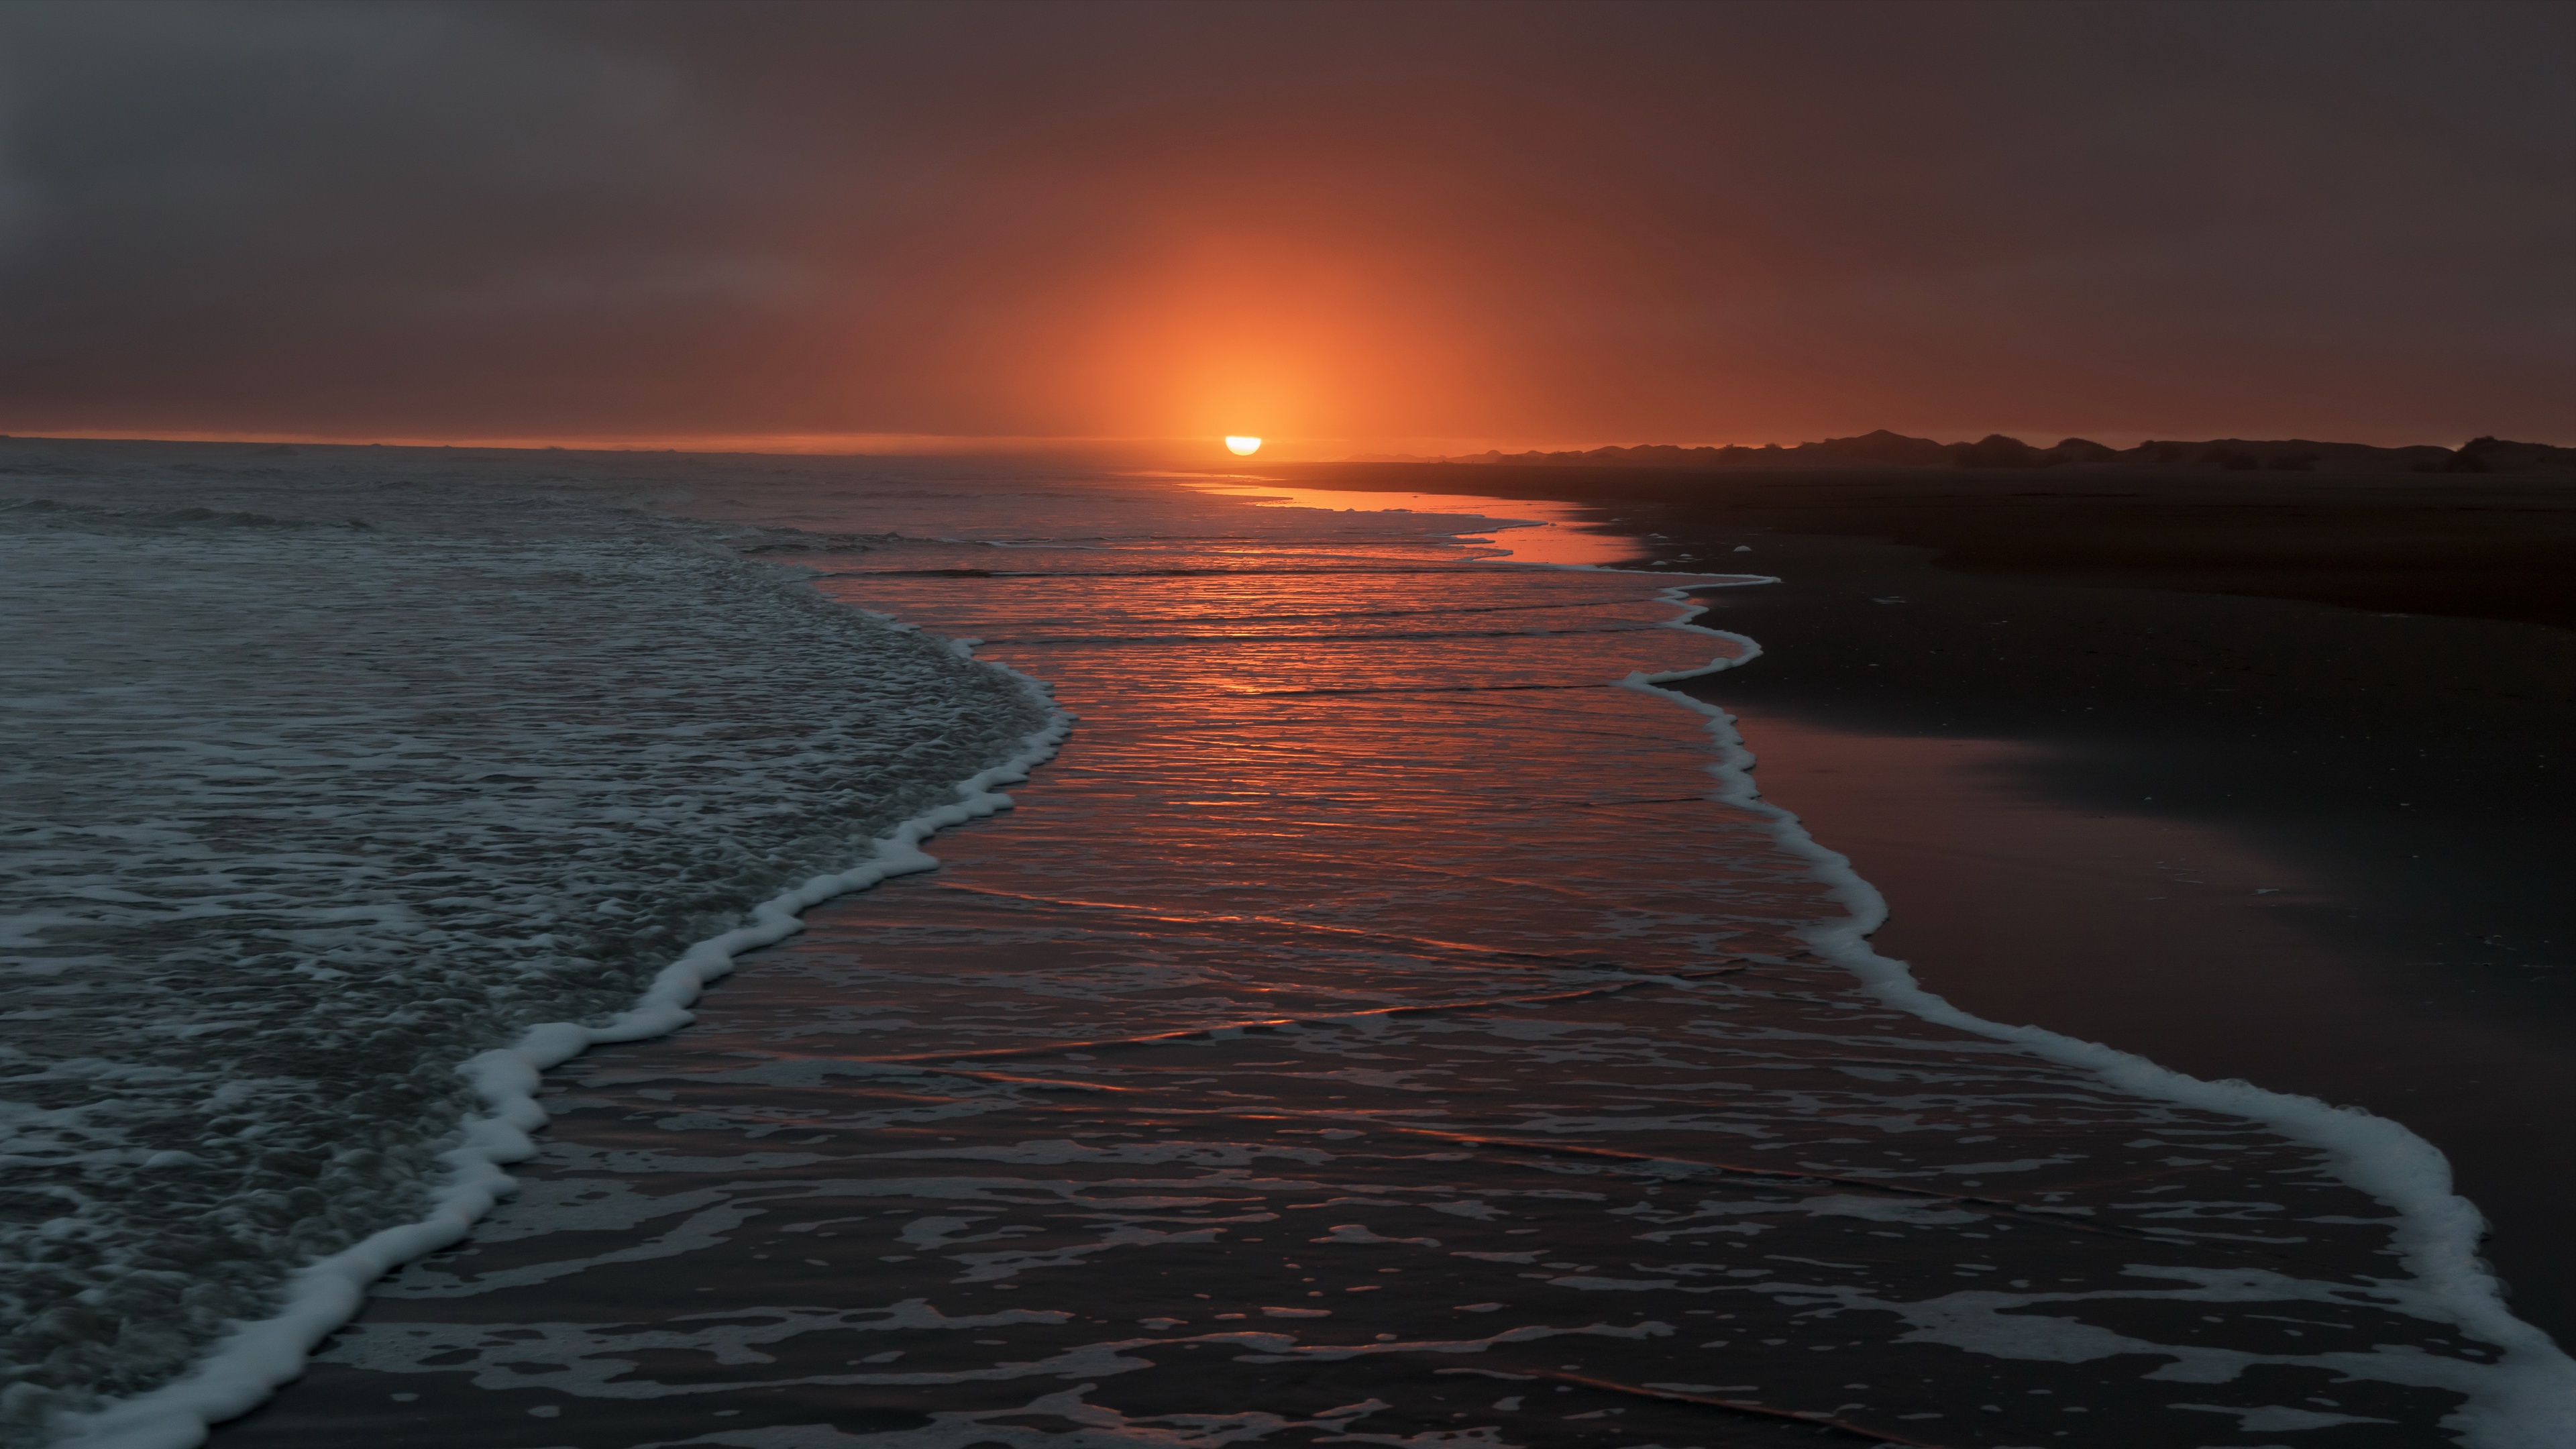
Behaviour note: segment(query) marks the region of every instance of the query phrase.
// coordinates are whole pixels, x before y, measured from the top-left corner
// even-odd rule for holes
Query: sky
[[[16,3],[0,6],[0,433],[815,447],[902,440],[1273,438],[1273,454],[1790,441],[1883,428],[1938,437],[2287,437],[2450,444],[2479,433],[2576,445],[2576,6],[2560,4],[1606,3],[692,4]]]

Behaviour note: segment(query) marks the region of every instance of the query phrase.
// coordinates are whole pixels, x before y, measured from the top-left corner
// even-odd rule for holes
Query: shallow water
[[[552,1125],[522,1193],[469,1242],[392,1277],[300,1386],[222,1436],[229,1443],[881,1445],[1306,1443],[1683,1445],[1845,1439],[1938,1444],[2382,1444],[2551,1442],[2553,1360],[2467,1329],[2460,1282],[2422,1278],[2424,1227],[2351,1185],[2354,1164],[2257,1122],[2126,1090],[2027,1048],[1904,1012],[1814,951],[1850,908],[1758,806],[1713,797],[1720,743],[1676,700],[1619,681],[1738,652],[1733,641],[1677,628],[1665,578],[1494,566],[1436,533],[1476,522],[1178,503],[1146,486],[950,477],[929,481],[772,478],[670,504],[746,527],[738,543],[817,570],[828,596],[960,638],[1050,684],[1078,726],[1007,816],[941,838],[944,867],[817,910],[803,938],[752,959],[684,1034],[585,1056],[548,1088]]]

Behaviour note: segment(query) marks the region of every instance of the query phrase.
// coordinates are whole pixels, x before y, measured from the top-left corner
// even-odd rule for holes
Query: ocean
[[[0,462],[8,905],[0,1444],[186,1445],[305,1370],[227,1443],[842,1446],[1766,1444],[1815,1434],[1899,1444],[2561,1444],[2576,1436],[2576,1366],[2504,1308],[2438,1152],[2391,1123],[1957,1012],[1868,948],[1876,893],[1753,788],[1752,755],[1725,714],[1658,686],[1758,659],[1758,641],[1696,627],[1690,589],[1763,587],[1759,575],[1604,569],[1623,549],[1513,504],[1291,496],[1228,480],[1027,462],[19,443]]]

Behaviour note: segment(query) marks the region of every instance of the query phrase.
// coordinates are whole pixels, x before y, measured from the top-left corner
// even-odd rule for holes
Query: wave
[[[2468,1398],[2452,1421],[2467,1443],[2486,1449],[2546,1449],[2576,1441],[2576,1363],[2546,1333],[2512,1314],[2501,1283],[2478,1253],[2488,1225],[2474,1204],[2454,1191],[2450,1164],[2437,1147],[2399,1123],[2365,1111],[2233,1080],[2207,1081],[2118,1049],[2037,1026],[1997,1023],[1960,1008],[1918,982],[1907,963],[1874,951],[1868,940],[1890,918],[1886,900],[1842,855],[1812,839],[1795,814],[1762,798],[1754,777],[1757,759],[1728,711],[1671,686],[1751,663],[1763,650],[1748,636],[1694,624],[1706,610],[1677,587],[1665,593],[1681,610],[1671,623],[1729,640],[1738,652],[1701,666],[1626,677],[1622,686],[1655,694],[1702,715],[1719,757],[1708,769],[1721,782],[1713,798],[1764,818],[1781,847],[1811,862],[1847,913],[1799,932],[1820,956],[1850,971],[1874,996],[1920,1018],[2026,1048],[2042,1058],[2086,1071],[2125,1092],[2263,1124],[2328,1154],[2336,1175],[2400,1214],[2392,1238],[2413,1281],[2380,1283],[2376,1290],[2419,1318],[2445,1323],[2505,1350],[2499,1365],[2427,1375]]]
[[[959,566],[823,572],[853,542],[938,565],[970,558],[976,522],[870,515],[805,549],[831,593],[960,636],[950,646],[842,606],[795,603],[951,660],[989,635],[1098,716],[1092,746],[1029,828],[973,839],[957,877],[902,887],[738,989],[733,1022],[635,1051],[599,1080],[756,1093],[749,1110],[648,1108],[671,1150],[602,1150],[572,1114],[483,1255],[421,1265],[378,1293],[442,1302],[435,1314],[378,1313],[324,1356],[353,1373],[458,1385],[437,1423],[525,1413],[532,1391],[661,1406],[584,1433],[703,1444],[1070,1442],[1023,1415],[1126,1441],[1353,1427],[1466,1374],[1566,1392],[1702,1407],[1844,1431],[1902,1408],[1959,1409],[1937,1381],[1962,1355],[2035,1394],[2089,1392],[2126,1414],[2234,1415],[2254,1429],[2435,1422],[2497,1449],[2563,1442],[2576,1369],[2505,1309],[2438,1152],[2393,1123],[2236,1083],[2204,1083],[2101,1046],[1961,1013],[1867,945],[1886,908],[1873,889],[1758,791],[1732,718],[1677,686],[1759,656],[1662,573],[1570,569],[1534,592],[1531,569],[1467,565],[1456,547],[1346,566],[1351,538],[1098,526],[1099,498],[1075,498],[1083,543],[1017,574]],[[193,1375],[84,1421],[87,1448],[185,1443],[289,1373],[376,1271],[460,1235],[530,1148],[538,1072],[589,1046],[667,1031],[739,951],[785,938],[810,900],[926,865],[919,833],[976,812],[1063,736],[1052,705],[973,779],[967,796],[908,817],[860,869],[818,875],[683,951],[638,1004],[520,1033],[474,1060],[434,1208],[317,1261]],[[679,1401],[801,1385],[903,1389],[931,1426],[857,1436],[811,1422],[677,1427]],[[1617,683],[1695,711],[1719,758],[1605,690],[1600,641],[1657,629],[1717,638],[1725,654]],[[544,547],[637,548],[667,562],[691,541],[560,498],[537,509]],[[1244,1365],[1386,1362],[1381,1378],[1291,1413],[1288,1380],[1187,1355],[1205,1347]],[[686,1212],[682,1228],[596,1256],[547,1243],[605,1200],[626,1224]],[[1864,1346],[1881,1389],[1838,1410],[1791,1410],[1697,1378],[1770,1375],[1772,1394],[1828,1405]],[[833,1023],[760,1012],[768,975],[828,983]],[[1136,1406],[1216,1382],[1260,1413],[1172,1416]],[[1094,1383],[1016,1403],[1013,1380],[1074,1374],[1128,1386],[1126,1407],[1086,1401]],[[1223,1252],[1216,1303],[1183,1301],[1150,1280]],[[585,1303],[623,1308],[636,1322],[554,1323],[562,1280],[585,1272]],[[701,746],[760,758],[746,801],[793,777],[754,736]],[[886,1369],[848,1336],[889,1329],[927,1362]],[[1597,627],[1488,630],[1500,614],[1588,611]],[[2364,1387],[2332,1412],[2286,1407],[2290,1383]],[[530,516],[434,548],[529,547]],[[643,1348],[764,1368],[706,1373],[635,1362]],[[1620,1340],[1615,1368],[1553,1364],[1590,1337]],[[847,1265],[818,1275],[773,1260],[790,1240]],[[764,718],[758,690],[711,702],[707,720]],[[820,1132],[788,1153],[747,1147],[790,1120]],[[1456,1286],[1446,1297],[1378,1293],[1397,1271]],[[1060,1308],[978,1308],[1019,1287],[1067,1296]],[[1682,795],[1661,783],[1705,764],[1716,790]],[[667,1292],[670,1257],[686,1252],[696,1294]],[[725,667],[779,669],[775,637]],[[2312,1329],[2267,1327],[2287,1305],[2324,1315]],[[518,790],[525,772],[491,771],[477,791]],[[1464,1354],[1487,1367],[1403,1368]]]
[[[415,485],[398,528],[325,527],[292,516],[292,504],[171,508],[146,479],[82,480],[107,499],[0,514],[0,635],[17,685],[1,718],[12,1010],[0,1027],[6,1215],[0,1233],[0,1442],[36,1442],[112,1399],[129,1399],[85,1431],[105,1442],[190,1442],[211,1416],[254,1403],[385,1267],[453,1237],[507,1185],[496,1164],[524,1151],[533,1073],[589,1043],[667,1031],[734,955],[781,937],[805,904],[926,863],[918,843],[937,828],[1008,804],[994,789],[1052,749],[1064,726],[1033,682],[928,637],[817,599],[793,572],[735,560],[706,540],[573,505],[532,530],[506,501]]]

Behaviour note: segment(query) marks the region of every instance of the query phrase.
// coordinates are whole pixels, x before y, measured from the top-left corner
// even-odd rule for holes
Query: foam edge
[[[2473,1449],[2561,1449],[2576,1442],[2576,1362],[2543,1330],[2512,1315],[2501,1283],[2476,1250],[2488,1227],[2477,1207],[2454,1191],[2450,1165],[2438,1148],[2403,1125],[2358,1108],[2263,1088],[2242,1080],[2203,1080],[2119,1049],[2031,1025],[2011,1026],[1974,1015],[1922,986],[1906,962],[1875,952],[1866,939],[1888,919],[1887,901],[1839,854],[1813,840],[1796,814],[1762,799],[1752,775],[1756,758],[1726,710],[1666,686],[1719,673],[1760,658],[1762,646],[1748,636],[1693,623],[1709,607],[1688,597],[1698,583],[1660,591],[1682,611],[1664,625],[1727,639],[1739,652],[1692,668],[1629,675],[1616,684],[1660,697],[1703,715],[1720,759],[1708,767],[1720,784],[1712,798],[1760,816],[1780,846],[1808,861],[1847,916],[1801,933],[1819,956],[1849,970],[1878,998],[1925,1019],[2024,1047],[2046,1059],[2091,1072],[2126,1092],[2261,1122],[2291,1138],[2325,1150],[2337,1175],[2398,1213],[2394,1238],[2414,1284],[2402,1290],[2414,1306],[2504,1350],[2503,1373],[2456,1385],[2469,1401],[2444,1421]],[[1718,586],[1778,582],[1748,576]]]
[[[135,1397],[58,1420],[51,1449],[194,1449],[221,1422],[251,1411],[303,1372],[316,1345],[358,1313],[370,1283],[411,1261],[459,1241],[518,1184],[503,1167],[536,1155],[532,1133],[548,1120],[535,1097],[544,1073],[595,1045],[643,1040],[666,1034],[695,1020],[690,1008],[709,984],[730,973],[743,953],[775,944],[802,930],[801,912],[828,900],[940,864],[920,846],[938,831],[1009,810],[1014,802],[997,787],[1023,783],[1061,748],[1074,722],[1043,681],[992,660],[979,662],[1011,677],[1047,717],[1043,727],[1023,736],[1018,754],[953,786],[957,800],[910,819],[873,841],[868,859],[847,871],[818,875],[750,909],[748,923],[695,944],[657,975],[633,1005],[598,1027],[558,1021],[530,1027],[510,1046],[481,1053],[458,1066],[483,1102],[483,1112],[462,1123],[458,1144],[440,1156],[447,1169],[425,1217],[378,1233],[292,1273],[275,1316],[234,1327],[179,1379]],[[949,647],[970,660],[974,641],[952,640]]]

